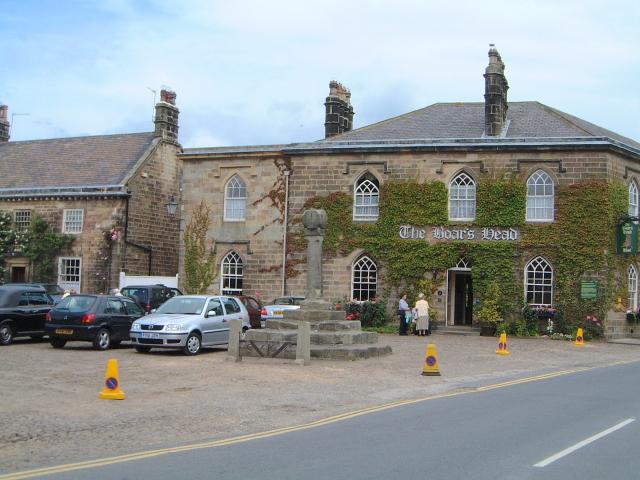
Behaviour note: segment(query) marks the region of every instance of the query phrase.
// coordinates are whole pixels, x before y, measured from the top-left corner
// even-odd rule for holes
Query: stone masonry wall
[[[165,142],[160,142],[157,147],[143,163],[127,184],[131,194],[128,204],[128,223],[127,242],[124,242],[124,255],[121,267],[128,275],[145,275],[174,276],[178,271],[180,211],[174,219],[168,215],[166,206],[172,195],[178,203],[181,203],[179,185],[181,171],[181,162],[177,156],[180,150],[178,146]],[[133,245],[129,241],[152,249],[151,273],[149,271],[149,253]]]
[[[564,152],[455,152],[421,153],[407,151],[390,153],[317,155],[294,156],[290,158],[289,229],[300,229],[298,221],[304,202],[313,197],[339,191],[352,195],[355,182],[366,170],[376,176],[382,186],[387,181],[412,181],[439,180],[447,183],[463,169],[478,181],[482,170],[496,176],[508,171],[524,180],[540,167],[552,177],[557,185],[569,185],[592,179],[619,177],[624,167],[617,166],[616,162],[629,162],[621,158],[615,161],[609,152],[588,151]],[[202,199],[212,208],[212,223],[208,237],[217,241],[217,265],[232,248],[241,256],[244,263],[244,294],[260,295],[267,302],[280,295],[282,286],[281,275],[283,226],[277,221],[282,216],[267,197],[281,174],[275,163],[279,157],[275,154],[266,155],[252,155],[192,160],[185,160],[183,180],[185,217],[187,222],[192,208]],[[351,265],[364,251],[358,250],[345,257],[328,257],[324,259],[324,295],[332,301],[351,297]],[[234,173],[240,175],[246,184],[248,193],[246,222],[223,222],[224,186]],[[303,252],[288,256],[288,262],[302,261],[295,268],[301,273],[286,280],[285,294],[304,295],[306,275]],[[437,288],[444,293],[431,303],[439,312],[438,319],[444,320],[448,293],[445,279]],[[209,290],[218,292],[220,288],[219,276]],[[379,292],[385,291],[383,275],[379,276]],[[396,300],[393,294],[390,302],[393,306]]]
[[[44,218],[52,231],[62,233],[63,209],[84,209],[84,216],[82,233],[75,235],[76,239],[69,252],[61,252],[61,257],[78,257],[82,258],[81,271],[81,291],[87,293],[102,293],[101,288],[106,284],[113,286],[117,285],[117,275],[121,242],[115,242],[111,248],[111,261],[106,263],[98,257],[103,243],[103,231],[112,229],[117,219],[122,217],[125,203],[123,199],[92,199],[72,199],[24,201],[12,202],[0,201],[0,210],[10,212],[15,216],[15,210],[30,210],[32,220],[37,216]],[[31,281],[40,280],[29,277]]]

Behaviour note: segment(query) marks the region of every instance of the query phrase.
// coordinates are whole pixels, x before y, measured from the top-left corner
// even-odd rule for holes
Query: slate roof
[[[346,141],[369,141],[444,139],[482,139],[484,132],[484,102],[476,103],[439,103],[396,117],[322,140],[316,143],[332,143]],[[548,138],[607,137],[635,148],[640,148],[640,143],[538,102],[509,102],[507,113],[508,128],[505,135],[499,138],[529,138],[533,139]]]
[[[13,142],[0,142],[0,189],[30,189],[63,187],[70,190],[85,187],[111,185],[120,185],[141,157],[150,147],[154,139],[154,132],[142,133],[79,137]]]

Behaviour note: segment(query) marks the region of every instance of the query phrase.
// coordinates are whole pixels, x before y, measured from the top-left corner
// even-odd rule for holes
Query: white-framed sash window
[[[638,309],[638,273],[636,268],[634,265],[630,265],[628,269],[628,309],[634,312]]]
[[[231,295],[238,295],[242,294],[243,286],[243,279],[244,269],[241,257],[235,252],[231,250],[223,259],[221,265],[221,282],[220,289],[222,294]]]
[[[553,268],[543,257],[536,257],[528,263],[525,269],[525,288],[526,302],[532,306],[552,306],[553,300]]]
[[[63,214],[63,224],[62,233],[71,234],[79,234],[83,232],[84,209],[64,209]]]
[[[450,182],[449,191],[449,219],[453,221],[471,221],[475,219],[476,213],[476,186],[475,182],[470,176],[465,173],[460,173]]]
[[[58,285],[65,290],[74,290],[78,293],[80,292],[81,284],[81,277],[82,259],[79,257],[60,257],[58,267]]]
[[[16,230],[20,232],[24,232],[28,231],[31,224],[31,210],[16,210],[14,221]]]
[[[362,256],[354,264],[352,270],[352,299],[359,301],[370,301],[374,300],[377,294],[377,265],[372,259],[367,256]]]
[[[638,187],[635,181],[632,180],[629,185],[628,190],[629,194],[629,198],[628,215],[632,217],[638,217],[639,210],[638,191]]]
[[[235,174],[227,183],[225,187],[224,212],[224,221],[244,221],[246,217],[246,207],[247,195],[246,186],[242,178]]]
[[[553,221],[554,217],[554,186],[553,181],[549,175],[542,170],[538,170],[531,175],[527,181],[527,197],[526,220],[533,222],[546,222]]]
[[[362,175],[357,181],[354,190],[354,209],[353,216],[354,220],[377,220],[379,215],[379,186],[377,180],[370,175]]]

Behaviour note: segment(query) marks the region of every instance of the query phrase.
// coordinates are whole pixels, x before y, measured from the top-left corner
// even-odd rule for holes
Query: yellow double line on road
[[[124,455],[57,466],[43,468],[8,474],[0,475],[0,480],[20,480],[37,477],[105,466],[150,458],[163,455],[224,446],[276,436],[284,434],[318,427],[361,416],[403,406],[437,399],[457,396],[472,393],[477,393],[500,388],[504,388],[515,385],[543,380],[594,369],[602,367],[584,367],[567,370],[558,371],[470,389],[462,389],[440,394],[408,400],[404,400],[358,410],[330,417],[300,425],[276,429],[264,432],[244,435],[221,440],[211,441],[175,447],[147,451]],[[619,365],[638,362],[637,360],[612,363],[604,366]]]

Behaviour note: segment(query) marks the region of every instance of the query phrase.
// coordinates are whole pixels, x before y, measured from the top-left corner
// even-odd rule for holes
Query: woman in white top
[[[425,336],[429,334],[429,306],[428,302],[424,298],[424,294],[420,292],[419,299],[415,305],[415,310],[417,314],[416,329],[418,335]]]

